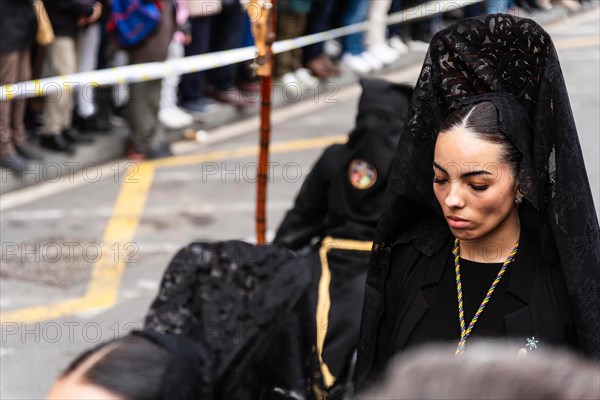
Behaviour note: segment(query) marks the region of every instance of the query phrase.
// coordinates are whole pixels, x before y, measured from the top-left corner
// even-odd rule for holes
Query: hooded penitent
[[[328,236],[358,240],[372,240],[379,218],[396,146],[406,123],[412,87],[371,78],[360,80],[363,91],[359,103],[355,129],[350,133],[348,143],[341,145],[333,145],[326,150],[307,177],[296,199],[294,208],[289,211],[279,228],[274,242],[283,244],[291,248],[296,248],[306,245],[313,236]]]
[[[389,268],[389,257],[392,246],[399,243],[411,243],[422,255],[431,256],[446,243],[450,233],[432,189],[432,167],[435,141],[443,119],[454,109],[466,104],[487,100],[492,101],[498,110],[500,127],[524,156],[518,176],[525,202],[520,205],[520,216],[539,233],[542,261],[548,265],[560,265],[574,311],[580,348],[589,356],[600,357],[600,246],[598,222],[567,92],[557,55],[549,35],[534,21],[501,14],[466,19],[437,33],[432,40],[412,100],[405,134],[401,137],[394,160],[383,213],[378,226],[368,274],[356,378],[359,383],[365,379],[372,367],[378,327],[383,311],[384,287]]]

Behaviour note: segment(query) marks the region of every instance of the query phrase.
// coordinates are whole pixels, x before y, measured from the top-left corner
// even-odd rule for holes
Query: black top
[[[90,17],[93,13],[93,7],[96,2],[95,0],[44,0],[44,4],[56,36],[63,36],[76,38],[79,32],[80,28],[78,24],[79,18],[84,17]]]
[[[420,322],[410,336],[407,342],[407,347],[432,342],[447,342],[458,343],[460,335],[456,281],[453,258],[449,257],[442,276],[439,291],[425,293],[426,301],[430,306]],[[473,329],[467,341],[467,347],[478,340],[495,340],[506,335],[504,316],[516,311],[526,305],[521,301],[506,291],[512,268],[512,262],[507,268],[505,273]],[[463,302],[465,313],[465,326],[467,328],[503,264],[501,263],[480,263],[460,258],[461,279],[463,290]]]
[[[32,0],[0,0],[0,25],[2,28],[2,33],[0,36],[0,52],[9,52],[18,51],[27,48],[33,44],[37,30],[37,21]]]

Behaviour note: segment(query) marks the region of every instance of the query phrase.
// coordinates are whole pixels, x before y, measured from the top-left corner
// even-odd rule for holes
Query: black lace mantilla
[[[255,399],[270,382],[283,382],[285,378],[270,379],[274,374],[287,372],[284,368],[275,368],[267,374],[263,363],[271,365],[277,360],[285,362],[285,357],[281,354],[273,355],[273,351],[292,335],[297,342],[299,325],[290,317],[294,308],[310,281],[310,270],[299,264],[293,252],[277,246],[257,246],[238,241],[213,243],[195,242],[180,250],[171,262],[163,278],[159,292],[146,317],[145,326],[163,333],[172,333],[201,344],[210,356],[212,363],[211,375],[202,379],[214,385],[214,398]]]
[[[479,18],[468,18],[437,33],[432,40],[413,95],[406,133],[401,137],[393,164],[391,178],[386,197],[385,209],[379,223],[368,275],[357,374],[359,381],[368,374],[374,352],[376,331],[383,308],[383,293],[391,246],[396,242],[411,243],[424,254],[430,255],[439,250],[448,237],[449,231],[432,189],[432,167],[435,142],[441,123],[450,110],[471,96],[494,96],[498,102],[504,101],[493,94],[504,93],[506,98],[517,99],[531,126],[526,137],[511,137],[524,156],[519,177],[526,200],[537,210],[544,261],[561,265],[575,312],[580,345],[585,354],[600,358],[600,231],[566,87],[556,51],[549,35],[534,21],[503,14],[495,14]],[[501,115],[500,125],[511,131],[512,115]]]

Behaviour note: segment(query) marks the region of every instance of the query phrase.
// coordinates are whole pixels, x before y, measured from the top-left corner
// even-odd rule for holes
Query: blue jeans
[[[346,9],[342,18],[342,26],[345,26],[365,21],[368,15],[369,1],[363,0],[349,0]],[[353,55],[357,55],[362,53],[365,51],[364,38],[364,32],[359,32],[342,37],[341,41],[343,49],[343,52],[347,52]]]
[[[510,7],[515,6],[515,0],[487,0],[486,7],[486,13],[489,14],[502,13],[506,13]]]

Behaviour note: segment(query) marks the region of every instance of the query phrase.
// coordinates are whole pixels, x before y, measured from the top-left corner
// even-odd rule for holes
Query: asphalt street
[[[179,156],[161,161],[136,164],[120,161],[91,167],[59,182],[42,184],[3,196],[0,226],[2,246],[2,268],[0,272],[0,301],[2,329],[0,352],[0,399],[39,399],[44,397],[54,379],[75,355],[99,342],[125,333],[141,325],[146,310],[155,295],[162,274],[170,259],[178,249],[195,240],[240,239],[253,242],[258,132],[254,121],[236,123],[212,133],[224,140],[211,144],[181,143]],[[358,84],[339,89],[323,88],[311,98],[275,111],[268,197],[268,229],[271,236],[288,208],[310,168],[327,145],[343,141],[353,126],[359,92]],[[597,9],[547,27],[556,44],[567,84],[597,211],[600,203],[600,71],[600,17]],[[386,74],[388,79],[400,82],[415,82],[421,65]]]

